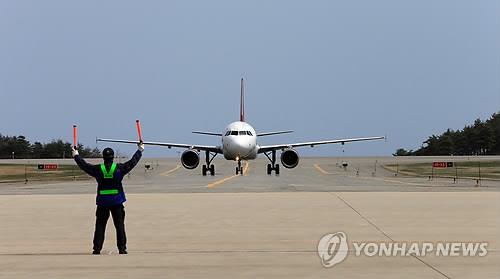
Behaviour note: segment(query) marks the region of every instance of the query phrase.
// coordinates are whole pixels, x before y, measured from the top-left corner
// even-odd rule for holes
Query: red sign
[[[43,170],[56,170],[58,169],[58,165],[56,164],[39,164],[38,167],[38,169]]]
[[[452,167],[454,166],[453,162],[433,162],[432,166],[434,167],[432,168],[445,168]]]
[[[432,168],[445,168],[447,167],[447,163],[445,162],[433,162],[432,166],[434,167]]]
[[[54,170],[58,169],[58,165],[56,164],[45,164],[44,167],[45,170]]]

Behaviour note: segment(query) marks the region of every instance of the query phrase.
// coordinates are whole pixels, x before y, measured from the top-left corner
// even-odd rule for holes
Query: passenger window
[[[246,131],[239,131],[239,135],[246,135]]]
[[[238,135],[238,131],[231,131],[231,135],[233,135],[237,136]]]

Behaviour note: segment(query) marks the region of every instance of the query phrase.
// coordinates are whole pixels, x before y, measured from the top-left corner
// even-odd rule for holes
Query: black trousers
[[[105,237],[106,224],[109,218],[110,213],[111,213],[116,231],[117,245],[119,250],[122,251],[126,250],[126,237],[124,221],[125,219],[125,212],[123,204],[113,206],[97,206],[96,213],[96,221],[94,237],[93,242],[93,251],[101,251]]]

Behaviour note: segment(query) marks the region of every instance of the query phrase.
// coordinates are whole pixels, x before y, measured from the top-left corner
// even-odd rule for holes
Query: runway
[[[457,184],[445,179],[430,181],[426,179],[397,176],[382,167],[385,158],[304,158],[296,170],[283,170],[279,177],[265,175],[265,160],[258,160],[245,165],[245,176],[234,176],[234,162],[217,161],[216,177],[201,177],[201,172],[184,170],[174,159],[145,159],[124,183],[128,196],[126,206],[129,255],[116,255],[114,228],[109,224],[103,256],[90,256],[95,207],[94,202],[95,186],[93,180],[58,183],[0,184],[0,278],[48,278],[129,277],[158,278],[171,277],[194,278],[322,278],[326,277],[355,278],[499,278],[500,181],[486,181],[478,188],[473,181],[461,181]],[[380,257],[356,256],[350,246],[348,258],[333,268],[324,268],[317,253],[317,244],[324,234],[345,231],[350,242],[429,242],[448,241],[488,243],[488,255],[484,257]],[[338,165],[346,159],[350,166],[345,170]],[[143,164],[151,164],[154,169],[146,172]]]
[[[431,181],[426,177],[409,177],[401,175],[395,176],[393,171],[384,169],[384,164],[396,162],[394,157],[373,157],[369,158],[301,158],[299,167],[289,170],[282,167],[280,176],[267,176],[266,171],[267,160],[263,158],[242,165],[245,167],[245,176],[235,176],[235,162],[218,159],[214,161],[216,168],[216,176],[201,177],[201,166],[194,170],[187,170],[182,167],[178,158],[162,159],[143,159],[130,176],[124,179],[124,183],[127,193],[190,193],[253,192],[328,192],[332,191],[361,192],[388,192],[395,191],[399,192],[442,191],[472,191],[476,192],[500,190],[500,181],[483,180],[480,188],[473,179],[459,179],[456,184],[452,179],[437,178]],[[26,185],[17,183],[0,183],[0,194],[54,194],[95,193],[95,185],[90,181],[79,181],[71,183],[65,182],[44,183],[30,182]],[[432,158],[424,158],[414,157],[398,159],[401,164],[406,160],[422,162],[420,161],[446,160],[442,157]],[[72,159],[42,161],[47,163],[74,164]],[[500,157],[480,157],[472,160],[500,160]],[[348,166],[345,170],[341,166],[344,161],[348,162]],[[149,165],[154,169],[146,171],[145,164]],[[458,160],[467,160],[467,157],[454,157]],[[0,163],[11,162],[11,160],[0,160]],[[24,163],[21,159],[15,163]],[[100,163],[99,159],[93,162]]]

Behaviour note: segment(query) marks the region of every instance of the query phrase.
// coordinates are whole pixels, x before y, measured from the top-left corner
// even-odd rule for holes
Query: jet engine
[[[298,165],[299,161],[299,156],[296,150],[292,149],[286,149],[288,150],[284,150],[281,154],[281,159],[282,165],[286,168],[290,169],[294,168]]]
[[[189,170],[194,169],[198,167],[200,161],[199,154],[197,151],[191,149],[183,152],[181,156],[181,162],[184,167]]]

